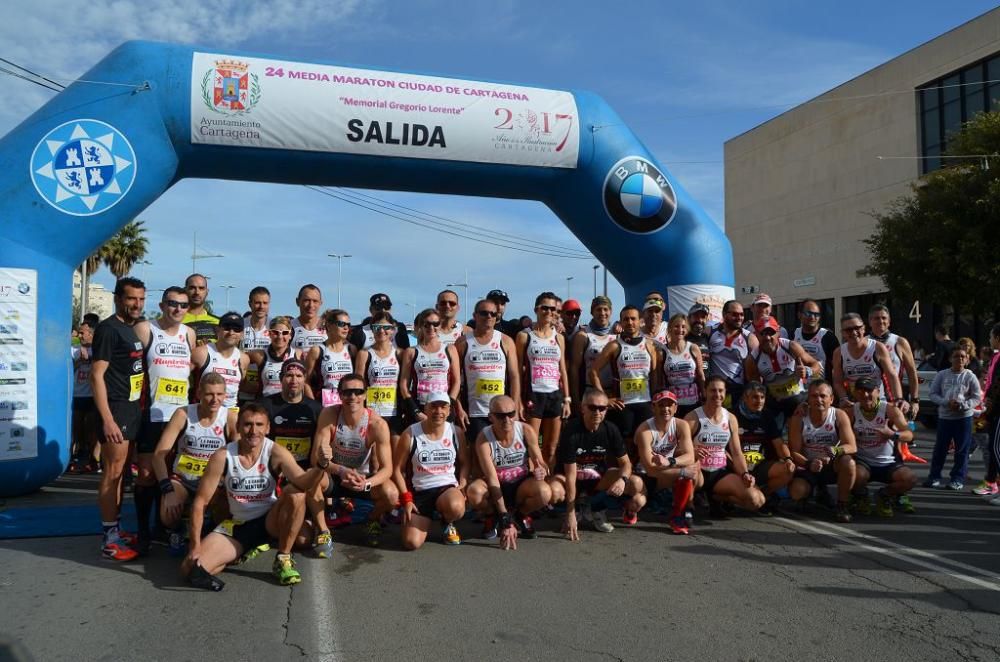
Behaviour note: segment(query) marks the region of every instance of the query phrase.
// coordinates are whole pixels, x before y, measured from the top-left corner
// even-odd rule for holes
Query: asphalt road
[[[1000,659],[1000,508],[988,507],[972,494],[918,488],[913,495],[919,512],[886,520],[873,516],[838,526],[824,510],[807,517],[736,517],[699,524],[690,537],[671,536],[660,518],[647,514],[636,527],[603,534],[584,529],[581,543],[566,542],[556,531],[558,519],[541,521],[539,538],[506,553],[476,536],[480,525],[465,521],[459,527],[467,541],[460,547],[444,547],[436,536],[418,553],[400,551],[396,528],[388,531],[381,549],[365,548],[359,530],[337,532],[335,558],[326,561],[298,557],[305,582],[293,588],[277,587],[269,573],[272,554],[225,572],[226,590],[215,595],[188,588],[176,575],[176,562],[158,548],[143,562],[118,565],[99,559],[97,537],[35,539],[0,542],[0,633],[18,642],[33,660],[147,660],[256,659],[363,660],[420,659],[539,660],[858,660]],[[973,463],[973,477],[981,475],[981,463]]]

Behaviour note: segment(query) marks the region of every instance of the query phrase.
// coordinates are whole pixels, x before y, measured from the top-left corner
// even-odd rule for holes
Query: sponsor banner
[[[579,116],[573,94],[563,91],[420,75],[195,52],[192,65],[191,143],[534,166],[576,168],[579,150]]]
[[[668,287],[668,306],[670,315],[680,313],[687,314],[693,304],[699,303],[708,307],[710,312],[709,325],[710,326],[722,321],[722,308],[725,302],[735,298],[735,288],[718,285],[696,284],[694,285],[678,285]]]
[[[0,341],[0,380],[0,451],[0,461],[30,459],[38,456],[37,437],[37,365],[36,361],[37,335],[37,274],[36,270],[5,268],[0,267]]]

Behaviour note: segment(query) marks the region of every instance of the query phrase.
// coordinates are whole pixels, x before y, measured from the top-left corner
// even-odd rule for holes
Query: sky
[[[752,0],[687,3],[631,0],[621,11],[590,0],[538,2],[493,1],[489,3],[367,0],[169,1],[87,3],[46,0],[14,0],[0,4],[0,56],[58,81],[74,80],[120,43],[134,38],[199,45],[211,51],[246,50],[286,58],[595,92],[613,107],[643,143],[720,226],[725,226],[723,142],[993,8],[995,3],[970,0],[954,3],[910,1],[815,3],[787,0]],[[366,314],[371,293],[388,292],[397,318],[409,321],[447,284],[467,282],[470,304],[495,287],[511,295],[508,316],[528,314],[536,294],[546,289],[582,300],[585,309],[593,291],[596,260],[544,257],[488,246],[417,227],[348,204],[301,186],[185,179],[138,216],[148,226],[149,263],[133,270],[151,290],[181,283],[191,269],[192,241],[197,230],[198,253],[225,256],[200,260],[197,270],[209,276],[213,308],[245,310],[248,290],[261,283],[272,291],[272,313],[295,313],[294,297],[301,284],[314,281],[323,289],[324,307],[336,307],[338,291],[337,253],[353,255],[343,261],[342,303],[356,321]],[[583,246],[542,203],[457,196],[370,191],[378,198],[457,222],[497,228],[496,232],[586,252]],[[54,94],[12,76],[0,75],[0,135],[7,133]],[[205,231],[220,224],[210,200],[226,200],[229,218],[237,217],[239,230]],[[625,294],[611,275],[608,291],[617,308]],[[94,278],[110,288],[114,278],[103,267]]]

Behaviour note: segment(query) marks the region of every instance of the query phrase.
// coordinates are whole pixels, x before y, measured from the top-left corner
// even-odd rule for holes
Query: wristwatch
[[[676,466],[677,462],[676,458],[672,456],[668,458],[668,467],[672,467]]]

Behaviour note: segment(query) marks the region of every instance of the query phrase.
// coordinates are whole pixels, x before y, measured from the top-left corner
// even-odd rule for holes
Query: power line
[[[392,210],[386,211],[344,196],[340,193],[315,186],[305,185],[307,188],[328,196],[371,211],[427,229],[444,233],[464,239],[506,249],[538,255],[557,258],[585,260],[594,260],[592,256],[581,256],[560,254],[542,250],[535,250],[521,246],[513,246],[495,242],[485,238],[465,235],[458,231],[431,225],[423,221],[402,215]]]
[[[457,221],[385,200],[364,192],[341,188],[336,190],[345,194],[350,194],[371,200],[384,206],[394,207],[423,216],[427,218],[441,221],[460,230],[468,231],[472,230],[486,232],[495,232],[495,228],[491,228],[480,226],[470,223]],[[539,247],[546,247],[555,251],[565,253],[575,253],[583,257],[590,257],[589,252],[579,250],[566,245],[545,242],[534,239],[519,238],[518,242],[527,240]]]
[[[0,67],[0,73],[5,73],[14,77],[33,83],[51,91],[57,92],[57,93],[62,91],[62,87],[54,87],[35,79],[3,67]]]
[[[61,84],[18,64],[4,58],[0,58],[0,62],[2,62],[26,72],[31,75],[57,87],[64,88]]]

